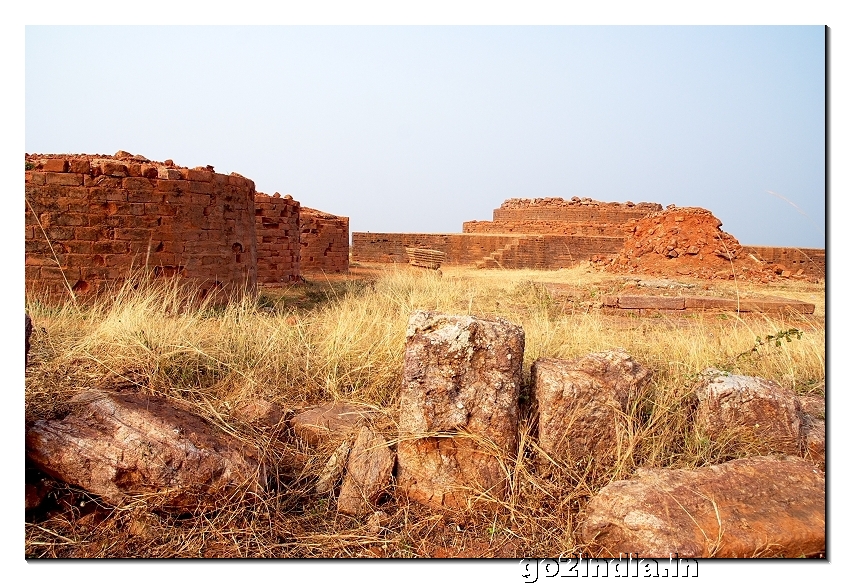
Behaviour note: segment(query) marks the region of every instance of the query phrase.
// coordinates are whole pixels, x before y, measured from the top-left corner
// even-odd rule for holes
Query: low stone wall
[[[826,249],[783,247],[751,246],[743,246],[743,254],[752,254],[759,260],[777,266],[784,266],[792,273],[797,273],[802,269],[802,273],[813,277],[824,278],[826,274]]]
[[[257,236],[257,282],[262,285],[271,285],[298,282],[300,275],[300,214],[301,210],[300,203],[288,195],[281,197],[278,192],[271,196],[258,192],[255,196],[255,225]]]
[[[300,233],[301,249],[301,270],[305,273],[347,273],[349,268],[349,218],[334,215],[302,206],[300,215],[301,219]]]
[[[509,234],[548,234],[599,237],[600,236],[626,236],[623,227],[624,223],[607,224],[603,223],[572,223],[563,221],[543,220],[501,220],[497,221],[469,221],[463,223],[463,233]]]
[[[493,222],[506,221],[552,221],[573,223],[612,224],[622,224],[634,219],[639,219],[652,212],[662,210],[662,205],[655,203],[616,203],[610,203],[575,197],[569,200],[558,198],[528,199],[508,199],[498,208],[493,211]]]
[[[446,253],[445,265],[475,265],[498,253],[509,254],[512,258],[502,266],[508,268],[532,267],[537,268],[555,268],[568,267],[597,255],[614,256],[623,245],[623,237],[582,237],[551,235],[532,236],[516,235],[460,234],[363,233],[354,232],[352,236],[352,260],[362,262],[407,263],[406,247],[434,249]]]
[[[28,292],[38,291],[44,297],[69,298],[71,287],[75,295],[97,292],[126,278],[131,268],[148,267],[155,276],[179,275],[197,281],[204,292],[223,288],[233,291],[255,287],[257,282],[254,218],[254,182],[236,174],[226,175],[215,173],[211,166],[191,169],[176,166],[171,161],[155,162],[120,151],[116,156],[86,155],[31,155],[26,158],[25,185],[25,284]]]

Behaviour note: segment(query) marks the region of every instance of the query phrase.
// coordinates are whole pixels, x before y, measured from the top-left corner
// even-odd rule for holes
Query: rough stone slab
[[[672,555],[688,558],[712,557],[729,558],[810,556],[825,551],[825,479],[822,470],[799,458],[778,459],[759,456],[692,470],[673,469],[639,470],[635,479],[612,482],[588,502],[578,534],[593,556],[616,556],[636,553],[643,558],[668,558]]]
[[[742,439],[757,440],[765,453],[783,453],[791,455],[801,455],[801,405],[795,393],[773,381],[755,377],[728,374],[712,369],[707,369],[695,390],[699,403],[696,414],[696,424],[711,438],[721,438],[730,433],[739,433]]]
[[[541,448],[549,454],[568,463],[575,462],[591,457],[598,463],[604,463],[616,455],[617,435],[629,401],[651,378],[651,372],[636,362],[622,348],[605,352],[591,354],[573,360],[539,359],[532,366],[532,376],[539,415],[539,443]]]
[[[619,298],[616,296],[608,295],[603,297],[603,301],[602,299],[603,306],[616,308],[618,306]]]
[[[326,463],[320,475],[315,487],[316,494],[324,494],[334,490],[345,469],[351,449],[351,441],[345,440],[336,449]]]
[[[38,468],[56,478],[81,487],[99,496],[109,504],[120,505],[130,496],[145,495],[150,505],[185,511],[203,510],[214,507],[218,497],[240,491],[262,492],[264,472],[253,449],[219,430],[204,420],[163,398],[136,394],[116,394],[88,391],[78,396],[73,405],[75,410],[63,419],[37,421],[26,434],[26,453]]]
[[[391,451],[386,441],[381,435],[374,432],[368,427],[364,426],[360,431],[348,458],[347,470],[338,499],[338,508],[341,513],[357,516],[362,516],[372,511],[381,494],[387,490],[392,480],[392,474],[395,463],[395,453]]]
[[[326,402],[314,407],[307,409],[292,417],[289,424],[296,435],[311,445],[317,445],[331,436],[344,434],[355,429],[368,420],[374,415],[374,411],[365,406],[353,403],[339,402]]]
[[[256,427],[267,428],[273,428],[277,426],[285,419],[286,411],[277,404],[261,399],[252,399],[245,402],[241,403],[231,411],[231,415],[242,422]]]
[[[821,469],[825,469],[825,442],[826,438],[825,427],[825,398],[818,396],[803,396],[799,398],[801,405],[801,427],[806,458],[817,464]]]
[[[652,296],[639,296],[621,295],[618,299],[618,304],[620,308],[633,309],[654,309],[683,310],[685,307],[684,298],[680,297]]]
[[[467,508],[483,490],[498,499],[506,492],[506,477],[500,466],[499,456],[515,456],[517,441],[518,392],[522,381],[522,363],[524,348],[524,333],[521,327],[499,318],[491,319],[417,311],[411,316],[407,331],[400,405],[398,460],[398,483],[411,499],[438,507]]]
[[[685,309],[714,309],[737,310],[738,302],[733,299],[714,297],[692,296],[688,296],[684,298],[685,302]]]
[[[769,297],[767,298],[749,298],[741,300],[741,311],[745,311],[769,313],[788,312],[795,311],[804,314],[810,314],[814,313],[815,308],[814,304],[790,299],[775,297]]]

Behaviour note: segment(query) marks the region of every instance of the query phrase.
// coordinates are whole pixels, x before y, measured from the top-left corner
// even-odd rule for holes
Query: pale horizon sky
[[[351,231],[392,232],[460,232],[463,220],[491,220],[493,210],[509,197],[589,197],[605,201],[643,201],[709,208],[743,244],[825,247],[825,34],[823,26],[665,26],[137,27],[25,27],[26,152],[111,154],[120,149],[187,166],[213,164],[218,172],[237,172],[254,180],[259,192],[292,194],[302,205],[349,217]]]

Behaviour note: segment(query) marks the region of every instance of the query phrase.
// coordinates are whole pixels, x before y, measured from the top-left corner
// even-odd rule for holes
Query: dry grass
[[[68,485],[59,485],[50,511],[29,517],[26,529],[27,557],[156,557],[555,556],[580,550],[572,537],[577,515],[587,498],[613,480],[629,476],[637,466],[694,467],[761,452],[752,441],[733,435],[721,442],[706,439],[691,428],[692,388],[697,373],[710,366],[775,380],[802,393],[824,393],[825,347],[823,285],[789,282],[784,289],[739,285],[737,292],[783,295],[817,303],[815,316],[786,316],[697,314],[686,318],[607,316],[590,307],[600,295],[621,290],[629,281],[584,268],[554,271],[521,271],[445,269],[443,275],[401,267],[359,269],[361,279],[326,281],[273,291],[221,306],[192,297],[191,289],[170,282],[137,280],[111,299],[84,306],[47,307],[31,296],[26,307],[36,324],[26,384],[26,421],[64,414],[70,397],[84,389],[132,385],[145,392],[170,396],[260,449],[274,476],[267,497],[232,499],[213,514],[176,516],[149,512],[143,500],[119,508],[103,507],[97,499]],[[501,316],[522,326],[526,332],[525,373],[538,357],[568,358],[620,346],[654,372],[654,378],[628,411],[626,430],[619,438],[619,460],[611,467],[563,467],[537,449],[533,408],[523,388],[519,456],[503,460],[510,482],[510,494],[495,514],[444,515],[391,496],[381,507],[391,518],[382,534],[370,533],[364,521],[339,515],[332,496],[312,494],[311,487],[336,444],[313,449],[288,438],[285,429],[265,431],[239,422],[230,411],[258,396],[290,409],[327,399],[345,399],[369,404],[383,413],[379,424],[392,439],[402,367],[404,333],[409,315],[416,309]],[[801,340],[751,351],[757,338],[794,327],[803,331]],[[540,282],[565,283],[574,291],[569,299],[554,298]],[[712,283],[716,293],[735,293],[734,282]]]

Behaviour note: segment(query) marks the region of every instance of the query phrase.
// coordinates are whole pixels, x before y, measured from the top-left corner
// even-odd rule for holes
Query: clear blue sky
[[[120,149],[189,166],[213,164],[218,172],[237,172],[255,180],[259,191],[290,193],[304,205],[351,217],[351,231],[460,232],[463,220],[490,220],[492,210],[509,197],[587,196],[606,201],[647,201],[709,208],[743,244],[825,247],[825,34],[822,26],[618,27],[554,26],[509,27],[28,27],[25,34],[26,152],[113,153]]]

